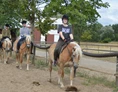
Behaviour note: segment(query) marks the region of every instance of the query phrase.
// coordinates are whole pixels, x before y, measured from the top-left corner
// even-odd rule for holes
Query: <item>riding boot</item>
[[[31,54],[33,54],[33,43],[31,41]]]
[[[20,39],[17,44],[17,51],[16,51],[18,54],[20,47],[21,43],[21,39]]]
[[[0,40],[0,48],[2,48],[2,42]]]
[[[56,66],[57,62],[58,57],[59,58],[58,50],[59,49],[55,48],[54,55],[54,66]]]

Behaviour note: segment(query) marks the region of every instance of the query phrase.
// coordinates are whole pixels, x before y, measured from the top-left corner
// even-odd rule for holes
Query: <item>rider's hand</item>
[[[64,43],[65,42],[68,40],[64,39]]]

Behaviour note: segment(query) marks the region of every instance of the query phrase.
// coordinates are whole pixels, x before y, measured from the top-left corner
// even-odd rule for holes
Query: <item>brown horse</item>
[[[9,38],[5,38],[2,43],[2,47],[3,55],[2,53],[4,64],[8,63],[9,57],[10,57],[10,53],[12,46],[12,42]]]
[[[72,87],[75,70],[78,68],[78,64],[80,59],[82,55],[82,52],[80,46],[75,42],[70,42],[60,54],[59,58],[57,62],[58,68],[58,83],[62,86],[60,87],[64,87],[63,81],[64,73],[64,67],[70,67],[70,84]],[[54,51],[56,44],[55,43],[51,45],[48,51],[49,55],[49,64],[50,68],[49,66],[50,74],[50,80],[49,80],[51,83],[51,76],[52,68],[52,64],[54,60]]]
[[[26,38],[24,42],[22,43],[18,52],[16,52],[16,57],[17,61],[16,59],[17,63],[16,61],[17,65],[16,67],[19,67],[21,70],[22,68],[23,56],[26,55],[27,55],[27,70],[29,70],[29,62],[31,50],[31,36],[30,35],[26,35]],[[18,38],[14,43],[13,50],[16,51],[18,40]],[[19,65],[20,62],[20,66]]]

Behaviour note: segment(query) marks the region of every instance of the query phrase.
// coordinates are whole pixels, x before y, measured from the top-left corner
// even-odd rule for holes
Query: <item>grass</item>
[[[43,59],[35,59],[35,62],[36,68],[42,69],[42,70],[46,68],[47,66],[48,68],[48,64],[45,63]]]
[[[81,83],[86,86],[96,85],[100,85],[108,87],[113,89],[113,91],[111,92],[118,92],[118,88],[115,83],[115,81],[111,81],[108,79],[106,78],[108,77],[93,75],[94,76],[90,76],[90,74],[88,72],[84,71],[81,71],[77,72],[76,76],[79,77],[83,78],[85,80]],[[40,68],[39,69],[43,70],[48,67],[48,65],[45,61],[44,59],[36,59],[35,62],[36,68]],[[64,72],[65,70],[65,74],[69,75],[70,73],[70,68],[65,68]],[[57,67],[53,67],[53,70],[56,71],[59,69]]]
[[[94,85],[102,85],[113,89],[113,92],[118,92],[118,88],[116,84],[115,85],[115,81],[111,81],[108,79],[106,78],[108,77],[93,75],[95,76],[89,76],[89,73],[88,73],[84,71],[80,71],[82,72],[77,72],[77,76],[78,76],[85,79],[85,80],[82,84],[87,86]]]

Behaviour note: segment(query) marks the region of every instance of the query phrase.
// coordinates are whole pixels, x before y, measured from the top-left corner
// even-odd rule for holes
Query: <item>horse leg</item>
[[[6,57],[6,53],[4,49],[3,51],[3,57],[4,63],[5,65],[7,60]]]
[[[49,65],[50,77],[49,82],[51,82],[51,78],[52,68],[52,62],[49,58]]]
[[[18,68],[22,69],[22,65],[23,59],[23,54],[21,53],[22,54],[18,53],[20,54],[19,57],[20,63],[20,67]]]
[[[61,65],[58,70],[58,83],[62,86],[60,87],[64,87],[63,81],[64,73],[64,67],[65,66]]]
[[[73,84],[74,72],[74,67],[71,67],[70,70],[70,86],[74,85]]]
[[[19,53],[16,53],[16,67],[19,68]]]
[[[27,54],[27,70],[29,70],[29,60],[30,54]]]
[[[6,52],[6,63],[8,63],[9,59],[9,52]]]

